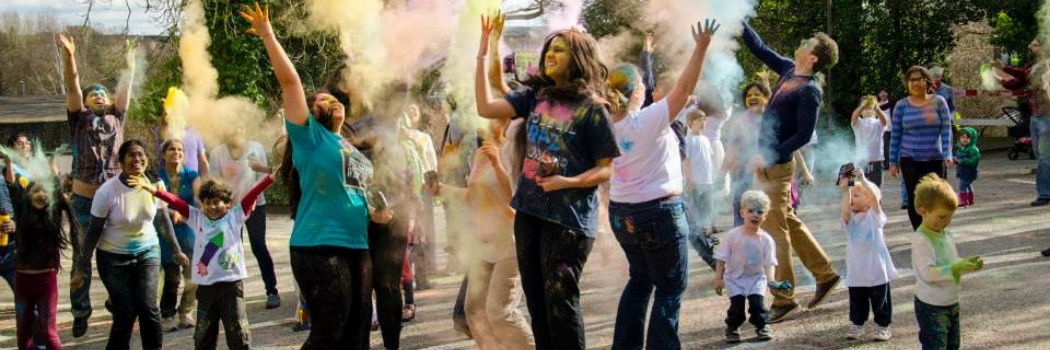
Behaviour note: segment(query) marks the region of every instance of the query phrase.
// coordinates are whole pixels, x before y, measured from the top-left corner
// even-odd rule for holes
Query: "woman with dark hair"
[[[579,283],[583,268],[594,241],[597,209],[596,186],[612,177],[612,159],[620,155],[610,122],[605,87],[608,70],[602,62],[594,38],[577,30],[565,30],[552,33],[545,41],[540,62],[541,70],[524,82],[524,87],[497,100],[491,98],[486,67],[490,33],[493,27],[488,17],[483,19],[481,40],[477,60],[475,87],[478,114],[489,119],[525,118],[525,131],[514,142],[523,147],[522,173],[511,206],[516,210],[515,233],[517,254],[523,287],[538,349],[585,349],[585,342]]]
[[[370,219],[387,222],[392,215],[377,203],[370,203],[366,196],[366,190],[372,175],[372,166],[365,156],[338,133],[346,117],[346,107],[328,92],[318,92],[306,97],[298,73],[276,38],[269,20],[269,9],[256,4],[252,7],[246,6],[239,15],[251,23],[250,33],[261,37],[282,91],[282,106],[285,113],[285,127],[288,135],[279,172],[279,178],[288,191],[295,221],[290,241],[290,257],[293,273],[304,299],[311,307],[312,329],[302,349],[365,349],[369,347],[366,323],[370,312],[368,308],[371,286],[372,261],[369,254],[368,228]]]
[[[160,349],[162,345],[161,319],[157,301],[157,291],[160,266],[158,231],[163,234],[172,250],[175,262],[185,267],[190,260],[182,252],[176,238],[169,229],[170,225],[161,225],[159,231],[155,224],[167,223],[166,208],[148,192],[129,185],[129,179],[156,182],[155,186],[163,188],[162,182],[145,179],[149,161],[144,143],[138,140],[129,140],[120,145],[117,153],[122,173],[106,181],[96,191],[91,208],[92,220],[85,237],[79,266],[89,268],[92,255],[98,248],[97,261],[99,275],[108,292],[113,318],[107,349],[127,349],[137,319],[144,349]],[[83,284],[86,276],[82,271],[76,270],[69,284],[75,289]]]
[[[743,219],[740,214],[740,199],[743,193],[751,189],[754,182],[754,174],[746,168],[746,163],[758,153],[758,143],[759,139],[754,132],[760,129],[762,118],[771,95],[768,85],[763,82],[751,82],[744,87],[740,96],[745,108],[740,114],[729,121],[725,128],[725,137],[727,145],[725,158],[722,166],[723,170],[729,173],[731,180],[731,190],[734,218],[734,227],[743,225]]]
[[[943,98],[930,92],[933,81],[932,75],[925,67],[913,66],[905,72],[905,84],[909,92],[909,96],[897,102],[893,113],[890,152],[890,175],[896,178],[898,174],[902,174],[909,198],[914,198],[915,189],[920,179],[930,173],[935,173],[942,178],[946,178],[946,170],[952,163],[952,129],[951,125],[952,119],[947,103]],[[913,229],[917,229],[923,219],[917,212],[915,205],[908,205],[908,215]]]
[[[192,316],[196,303],[196,286],[192,281],[192,269],[181,267],[168,257],[172,248],[165,242],[161,240],[161,266],[164,272],[164,283],[161,294],[160,301],[163,331],[172,331],[182,328],[193,328],[196,323]],[[184,165],[186,152],[184,141],[172,139],[163,142],[158,150],[164,158],[163,166],[158,170],[158,176],[171,192],[190,205],[196,205],[195,194],[200,186],[200,174]],[[175,236],[183,253],[192,256],[195,232],[185,223],[186,219],[173,210],[171,216]],[[180,281],[184,285],[180,300],[178,292]],[[177,313],[179,319],[174,319]]]

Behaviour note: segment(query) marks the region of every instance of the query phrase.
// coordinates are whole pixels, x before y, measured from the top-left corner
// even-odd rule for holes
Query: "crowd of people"
[[[688,280],[689,246],[713,269],[715,293],[729,297],[724,340],[739,343],[745,320],[753,324],[758,341],[773,339],[772,324],[783,322],[803,308],[796,297],[795,254],[815,280],[815,292],[804,308],[816,309],[843,280],[796,211],[800,189],[813,182],[813,143],[823,95],[821,76],[840,59],[836,42],[823,32],[803,41],[790,58],[773,51],[746,22],[741,35],[746,48],[773,73],[774,85],[763,79],[743,86],[737,111],[719,98],[696,95],[709,45],[721,24],[708,19],[693,26],[691,56],[667,90],[656,92],[649,37],[639,64],[603,62],[595,38],[577,29],[558,30],[545,37],[536,73],[521,81],[504,82],[498,49],[505,16],[483,16],[475,76],[476,111],[488,123],[473,129],[449,120],[439,148],[420,127],[420,107],[409,103],[390,126],[376,116],[350,116],[353,91],[341,84],[309,93],[270,25],[269,10],[256,4],[240,13],[263,44],[280,87],[285,136],[270,153],[238,123],[209,151],[199,133],[165,117],[155,131],[155,158],[144,141],[123,138],[132,85],[127,80],[112,98],[101,83],[81,89],[72,40],[58,36],[63,58],[73,159],[68,187],[50,166],[40,167],[41,149],[33,150],[28,135],[12,136],[3,153],[5,186],[0,186],[1,230],[12,237],[2,253],[5,278],[16,294],[18,348],[61,349],[56,322],[60,252],[72,248],[70,292],[74,338],[86,334],[92,312],[90,290],[95,269],[107,292],[106,309],[114,316],[106,348],[127,349],[137,321],[143,348],[161,349],[164,332],[193,327],[195,349],[215,349],[221,323],[229,349],[252,347],[243,282],[248,277],[242,233],[245,229],[265,287],[267,310],[281,306],[274,265],[267,246],[265,190],[276,183],[288,193],[294,223],[289,242],[290,265],[300,295],[301,329],[310,331],[302,349],[370,349],[370,332],[379,329],[384,349],[400,349],[402,324],[415,318],[414,290],[431,288],[427,275],[436,268],[434,203],[444,204],[451,268],[466,271],[452,319],[483,349],[586,349],[580,281],[604,214],[627,261],[628,277],[616,313],[612,349],[680,349],[679,312]],[[979,174],[978,132],[953,126],[952,89],[941,81],[942,69],[914,66],[903,73],[908,96],[893,103],[886,92],[863,97],[849,119],[854,136],[854,161],[842,167],[836,184],[841,191],[841,226],[847,237],[845,284],[849,292],[849,340],[863,338],[870,313],[876,326],[871,338],[884,341],[892,339],[891,281],[899,277],[884,240],[883,171],[902,179],[902,195],[913,230],[911,259],[916,278],[914,306],[922,349],[959,349],[959,278],[984,266],[980,257],[959,258],[949,226],[957,208],[976,205],[973,185]],[[1027,91],[1038,163],[1036,207],[1050,203],[1050,123],[1044,110],[1050,103],[1045,86],[1035,82],[1048,66],[1038,59],[1022,69],[997,65],[1006,75],[1003,86]],[[723,233],[713,225],[724,206],[732,212],[734,227]],[[957,167],[958,192],[945,181],[949,167]],[[523,293],[529,318],[518,310]],[[1040,53],[1038,39],[1029,48]]]

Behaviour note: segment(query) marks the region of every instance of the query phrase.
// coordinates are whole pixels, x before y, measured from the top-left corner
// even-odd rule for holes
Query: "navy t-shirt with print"
[[[504,99],[514,108],[516,116],[525,117],[526,149],[517,191],[511,203],[513,209],[574,229],[582,230],[588,237],[594,237],[597,208],[596,187],[566,189],[547,193],[534,182],[537,175],[546,176],[559,175],[567,177],[573,177],[592,169],[598,160],[620,156],[607,111],[604,106],[587,99],[572,103],[566,103],[537,99],[535,90],[527,88],[505,95]]]

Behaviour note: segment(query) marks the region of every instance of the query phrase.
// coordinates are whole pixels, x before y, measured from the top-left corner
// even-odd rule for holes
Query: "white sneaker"
[[[161,321],[161,327],[162,331],[167,332],[172,332],[178,330],[178,327],[174,317],[164,317]]]
[[[860,339],[863,334],[864,328],[863,330],[863,326],[859,325],[850,325],[850,327],[846,334],[846,338],[851,340],[855,340]]]
[[[892,336],[892,332],[889,326],[885,327],[877,327],[874,333],[873,338],[879,341],[885,341],[889,340]]]

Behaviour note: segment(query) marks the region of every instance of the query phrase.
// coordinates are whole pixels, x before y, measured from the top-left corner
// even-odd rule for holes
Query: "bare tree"
[[[529,5],[518,9],[510,10],[506,12],[507,20],[529,20],[537,18],[547,13],[563,6],[559,0],[530,0]]]

